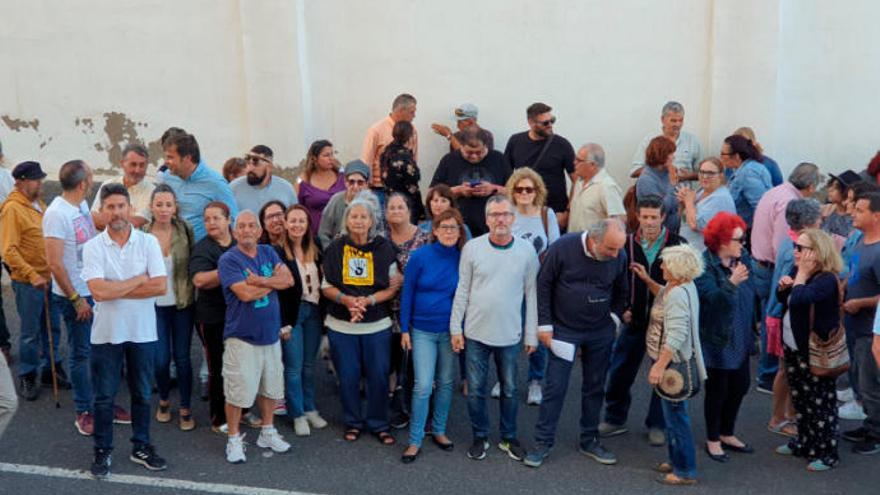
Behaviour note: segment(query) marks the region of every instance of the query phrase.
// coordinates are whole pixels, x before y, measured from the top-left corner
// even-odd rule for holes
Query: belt
[[[760,260],[756,260],[756,263],[760,266],[766,268],[771,268],[771,269],[775,267],[775,263]]]

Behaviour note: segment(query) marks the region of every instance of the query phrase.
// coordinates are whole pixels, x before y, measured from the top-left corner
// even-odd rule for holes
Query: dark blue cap
[[[12,174],[13,178],[17,180],[37,180],[45,178],[47,174],[43,172],[39,163],[34,161],[26,161],[20,163],[13,169]]]

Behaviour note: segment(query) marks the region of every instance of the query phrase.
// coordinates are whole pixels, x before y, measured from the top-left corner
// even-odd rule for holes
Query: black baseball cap
[[[836,180],[846,187],[851,187],[857,183],[862,181],[862,177],[858,174],[851,170],[847,170],[838,175],[829,174],[831,178]]]
[[[17,180],[39,180],[44,178],[48,175],[44,172],[43,172],[39,163],[34,161],[27,161],[19,163],[13,170],[12,173],[13,178]]]

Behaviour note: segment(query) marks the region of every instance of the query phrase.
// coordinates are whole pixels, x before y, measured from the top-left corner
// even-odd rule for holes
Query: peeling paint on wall
[[[2,115],[0,118],[11,131],[17,132],[21,132],[21,130],[30,128],[38,132],[40,123],[39,119],[35,118],[29,121],[23,119],[13,118],[7,115]]]
[[[163,152],[158,140],[146,142],[139,136],[139,131],[150,127],[147,122],[134,121],[123,112],[103,112],[104,123],[103,130],[104,134],[101,139],[93,144],[95,150],[106,153],[107,157],[108,168],[96,168],[95,173],[101,175],[114,175],[118,173],[124,147],[131,143],[138,143],[148,147],[149,161],[157,167]],[[79,117],[74,120],[75,125],[84,135],[95,135],[95,119],[88,117]]]

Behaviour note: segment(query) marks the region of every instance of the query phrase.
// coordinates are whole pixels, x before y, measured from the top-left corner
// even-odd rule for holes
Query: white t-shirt
[[[157,297],[155,304],[159,307],[176,306],[176,299],[173,286],[174,270],[173,258],[170,254],[163,257],[163,261],[166,271],[166,292],[164,295]]]
[[[126,280],[146,273],[150,278],[166,276],[165,266],[158,240],[153,236],[132,228],[130,236],[125,245],[121,247],[111,239],[106,230],[86,243],[83,250],[83,261],[82,278],[86,281],[97,279],[112,281]],[[125,298],[96,302],[91,337],[91,344],[117,344],[125,342],[143,343],[157,340],[156,318],[154,309],[156,297],[133,299]]]
[[[56,196],[45,212],[42,221],[42,226],[44,237],[58,239],[64,242],[62,261],[65,268],[70,282],[76,292],[82,296],[89,296],[90,292],[87,285],[81,276],[81,272],[83,264],[83,245],[97,234],[86,202],[82,201],[78,207],[70,203],[61,196]],[[53,274],[52,293],[66,298]]]

